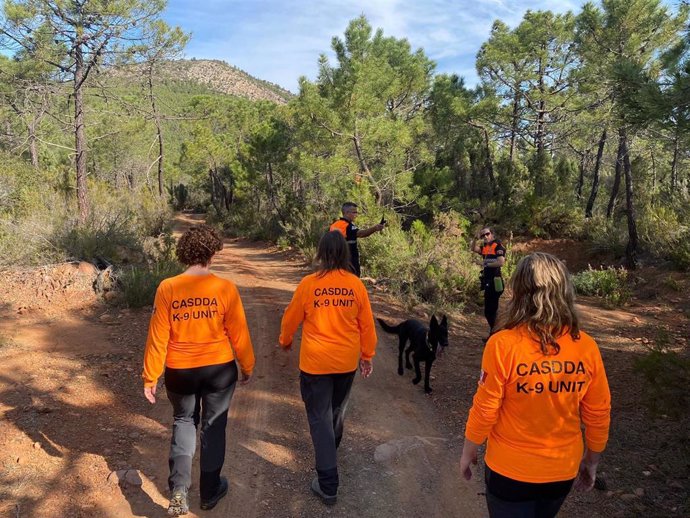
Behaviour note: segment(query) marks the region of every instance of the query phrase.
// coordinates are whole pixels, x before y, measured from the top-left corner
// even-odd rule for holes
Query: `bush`
[[[166,260],[147,266],[133,266],[127,267],[121,270],[116,274],[116,278],[122,293],[123,302],[127,307],[136,308],[152,305],[155,297],[155,293],[160,282],[166,278],[180,274],[184,269],[178,262],[170,260]]]
[[[113,192],[112,187],[104,183],[93,182],[90,186],[91,210],[90,215],[85,224],[79,226],[73,216],[67,217],[62,225],[50,239],[58,249],[62,249],[66,258],[86,260],[101,259],[114,264],[143,262],[146,258],[144,252],[144,243],[147,237],[155,237],[170,231],[171,212],[164,201],[146,190]]]
[[[557,238],[581,238],[584,232],[585,220],[582,209],[574,203],[556,197],[552,198],[539,198],[531,196],[527,198],[519,209],[519,213],[522,225],[528,233],[536,237],[548,239]]]
[[[381,282],[387,283],[396,292],[409,294],[415,299],[441,306],[459,305],[475,298],[478,291],[478,280],[479,268],[474,262],[465,237],[469,222],[457,213],[451,212],[437,215],[429,229],[420,221],[415,221],[408,233],[393,224],[385,231],[362,241],[362,256],[365,273],[375,276]]]
[[[623,268],[619,268],[609,267],[605,269],[594,269],[590,266],[589,268],[572,276],[572,280],[577,293],[584,295],[602,297],[607,305],[610,307],[620,306],[629,300],[631,293],[627,281],[628,272]]]
[[[623,257],[627,241],[627,223],[622,220],[618,220],[608,219],[602,216],[596,216],[586,220],[584,226],[584,237],[589,243],[590,254],[610,254],[616,257]]]
[[[656,343],[647,355],[635,361],[635,370],[643,375],[647,383],[648,390],[645,390],[646,402],[651,411],[658,414],[664,414],[674,418],[687,417],[690,406],[690,394],[687,389],[690,379],[690,359],[682,357],[675,352],[666,350],[663,343]]]
[[[295,247],[304,256],[306,261],[310,263],[315,259],[318,243],[322,236],[329,228],[332,219],[325,214],[307,209],[303,211],[295,211],[291,220],[281,225],[285,235],[279,240],[279,245],[284,246],[289,244]]]
[[[669,251],[670,258],[675,267],[683,271],[690,271],[690,231],[686,231],[678,240],[670,244],[670,253]]]

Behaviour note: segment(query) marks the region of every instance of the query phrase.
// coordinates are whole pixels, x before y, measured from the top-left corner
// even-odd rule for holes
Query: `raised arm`
[[[385,224],[383,224],[379,223],[366,229],[361,229],[357,230],[357,237],[360,238],[364,238],[369,236],[377,232],[378,232],[382,231],[385,226]]]

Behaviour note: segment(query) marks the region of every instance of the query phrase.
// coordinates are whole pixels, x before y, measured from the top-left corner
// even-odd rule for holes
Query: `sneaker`
[[[189,508],[187,498],[187,489],[183,487],[178,487],[173,489],[167,513],[170,516],[179,516],[187,514],[189,512]]]
[[[207,500],[201,500],[200,505],[201,510],[210,510],[214,508],[223,497],[227,494],[228,490],[228,483],[225,477],[221,476],[217,492],[213,497]]]
[[[319,481],[317,476],[312,481],[310,487],[313,493],[317,495],[322,500],[324,504],[330,506],[334,505],[337,501],[337,495],[328,495],[323,492],[320,486]]]

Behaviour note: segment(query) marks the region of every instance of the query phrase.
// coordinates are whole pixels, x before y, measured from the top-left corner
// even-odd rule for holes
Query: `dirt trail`
[[[313,475],[313,453],[298,382],[298,350],[287,353],[275,348],[282,313],[305,269],[286,255],[258,244],[230,239],[214,261],[213,272],[234,281],[240,289],[258,361],[252,383],[235,391],[228,428],[228,447],[224,472],[230,482],[230,493],[213,511],[200,513],[196,488],[191,491],[191,517],[311,517],[315,516],[440,517],[471,517],[485,515],[481,483],[462,483],[457,468],[461,432],[442,420],[431,398],[396,373],[395,340],[382,332],[371,379],[356,378],[339,456],[341,483],[338,505],[327,509],[307,489]],[[147,405],[140,393],[140,365],[149,312],[121,311],[90,300],[62,312],[13,312],[9,304],[0,308],[5,318],[0,321],[0,360],[3,366],[0,384],[0,452],[0,516],[16,518],[165,516],[167,501],[167,451],[171,424],[170,407],[161,388],[157,405]],[[107,483],[108,473],[126,469],[136,469],[143,479],[140,487]],[[374,459],[376,447],[389,441],[396,450],[381,462]],[[178,225],[180,230],[197,221],[187,216]],[[195,460],[194,487],[199,477]]]
[[[257,359],[255,378],[249,386],[238,388],[232,406],[226,472],[231,482],[230,496],[210,516],[272,517],[286,516],[437,516],[442,517],[482,516],[482,500],[476,493],[482,489],[461,484],[457,470],[457,451],[449,452],[457,443],[436,415],[430,400],[423,395],[421,389],[398,377],[394,370],[395,361],[393,339],[385,335],[381,336],[374,375],[366,380],[358,377],[355,383],[339,460],[342,483],[337,507],[328,510],[308,492],[308,485],[313,475],[313,456],[303,405],[299,396],[298,351],[286,353],[276,348],[280,319],[304,270],[278,254],[266,252],[263,246],[231,241],[214,261],[213,271],[236,282],[240,290],[251,331]],[[401,457],[395,456],[388,462],[378,463],[374,460],[374,449],[383,442],[405,438],[409,451]],[[411,437],[432,438],[427,444]]]
[[[413,375],[397,376],[396,339],[381,332],[371,379],[356,379],[339,458],[341,488],[337,506],[326,509],[307,489],[313,473],[312,449],[298,383],[298,350],[287,354],[275,347],[282,312],[306,269],[288,255],[260,244],[228,239],[212,269],[235,282],[241,291],[258,362],[252,383],[235,391],[228,428],[228,448],[224,473],[230,481],[230,494],[212,512],[198,513],[198,488],[192,487],[190,517],[244,518],[353,517],[486,517],[480,465],[471,484],[461,480],[458,470],[462,431],[476,386],[486,325],[480,312],[462,311],[451,315],[450,348],[432,372],[433,396],[425,396],[421,387],[410,384]],[[117,518],[166,516],[167,454],[172,413],[162,388],[158,404],[149,406],[141,394],[141,363],[150,310],[128,311],[103,304],[91,291],[92,276],[81,277],[68,265],[11,275],[0,274],[0,518]],[[665,285],[688,287],[688,278],[662,271],[645,287],[656,299],[637,299],[621,310],[604,309],[596,299],[580,298],[583,327],[599,342],[611,386],[613,403],[611,437],[600,468],[608,489],[569,496],[559,516],[570,517],[688,516],[687,448],[690,438],[686,421],[648,414],[642,404],[647,388],[634,363],[647,354],[649,344],[662,338],[680,352],[686,351],[690,332],[690,290],[666,290]],[[405,309],[393,298],[372,290],[374,313],[391,321],[429,317],[422,308]],[[135,484],[112,484],[112,472],[129,469]],[[178,221],[180,230],[200,219],[187,216]],[[386,444],[388,459],[375,458],[377,447]]]

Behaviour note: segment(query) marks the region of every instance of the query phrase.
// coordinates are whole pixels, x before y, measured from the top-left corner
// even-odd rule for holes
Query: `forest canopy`
[[[179,73],[180,57],[190,36],[160,20],[164,2],[94,1],[70,4],[43,0],[5,0],[0,31],[0,107],[3,122],[0,140],[0,263],[5,265],[99,258],[111,263],[158,261],[165,253],[160,236],[167,231],[172,210],[197,209],[228,232],[296,247],[309,258],[319,237],[347,199],[360,205],[363,221],[389,220],[389,230],[362,242],[365,275],[385,279],[401,291],[415,285],[415,296],[428,300],[464,301],[476,295],[476,272],[467,247],[481,225],[495,225],[499,235],[573,239],[618,258],[630,269],[645,261],[662,259],[680,269],[690,268],[690,36],[687,4],[674,9],[657,0],[608,0],[584,5],[579,12],[528,11],[514,28],[497,19],[476,57],[479,84],[470,88],[461,76],[438,73],[425,51],[372,27],[364,15],[355,19],[331,43],[332,58],[320,55],[316,79],[300,78],[299,91],[285,103],[225,94]]]

